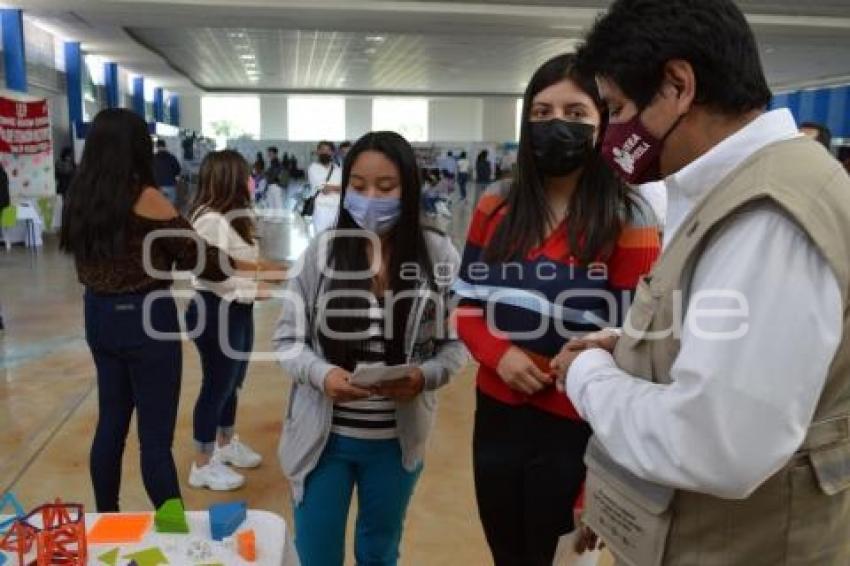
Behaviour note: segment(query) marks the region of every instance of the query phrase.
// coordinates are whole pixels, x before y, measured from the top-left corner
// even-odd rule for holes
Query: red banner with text
[[[53,161],[52,132],[48,100],[5,91],[0,94],[0,162],[8,175],[10,192],[14,201],[55,195],[54,165]]]
[[[47,101],[43,100],[32,102],[19,101],[0,97],[0,152],[10,153],[20,155],[30,155],[49,152],[51,148],[51,129]]]

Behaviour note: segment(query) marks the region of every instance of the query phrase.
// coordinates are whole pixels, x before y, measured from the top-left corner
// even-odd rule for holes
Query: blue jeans
[[[238,393],[243,385],[248,366],[248,359],[234,359],[225,353],[221,339],[222,325],[227,324],[224,334],[232,350],[248,355],[252,351],[254,338],[253,304],[224,301],[212,292],[199,291],[190,305],[186,314],[187,328],[190,332],[198,326],[198,302],[205,304],[206,324],[194,341],[199,352],[202,369],[202,384],[194,411],[194,439],[199,450],[206,454],[213,454],[217,431],[228,436],[233,432],[238,401]]]
[[[469,173],[460,173],[458,176],[458,184],[460,190],[461,200],[465,200],[467,195],[467,186],[469,179]]]
[[[143,325],[143,310],[144,294],[116,295],[98,295],[87,291],[85,295],[85,318],[86,338],[97,368],[98,402],[98,420],[90,456],[90,470],[98,512],[119,512],[119,496],[123,453],[132,415],[136,411],[141,453],[142,476],[147,493],[156,509],[169,499],[180,498],[179,482],[171,451],[178,409],[181,382],[182,356],[180,339],[162,340],[149,336]],[[177,334],[179,326],[176,306],[172,297],[160,297],[150,304],[150,320],[153,330]]]
[[[332,434],[316,468],[311,472],[306,481],[304,499],[295,509],[296,546],[303,566],[342,566],[344,562],[346,524],[353,491],[356,484],[358,492],[358,513],[355,532],[355,557],[357,566],[396,566],[399,556],[399,548],[406,511],[421,469],[411,473],[403,468],[401,450],[397,440],[362,440]]]

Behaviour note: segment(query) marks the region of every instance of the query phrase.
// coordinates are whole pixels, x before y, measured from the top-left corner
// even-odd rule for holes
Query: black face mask
[[[543,175],[554,177],[565,176],[573,172],[584,164],[589,154],[593,149],[592,137],[595,129],[592,125],[579,122],[567,121],[559,119],[553,119],[543,122],[531,122],[532,147],[538,169]]]
[[[329,155],[325,154],[321,154],[317,157],[319,158],[319,162],[323,165],[327,165],[331,163],[332,157]]]

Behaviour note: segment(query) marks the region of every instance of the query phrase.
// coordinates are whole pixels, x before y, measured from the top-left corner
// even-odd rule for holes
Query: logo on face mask
[[[639,161],[650,149],[650,144],[646,142],[637,134],[632,134],[622,147],[614,147],[612,150],[613,161],[628,175],[633,175],[635,168],[635,163]]]

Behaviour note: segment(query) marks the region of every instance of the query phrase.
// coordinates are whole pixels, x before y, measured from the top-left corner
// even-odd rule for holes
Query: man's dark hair
[[[158,139],[156,143],[156,148],[159,149],[165,149],[167,146],[166,142],[164,140],[160,139]]]
[[[340,145],[339,147],[340,149],[351,148],[352,146],[352,142],[350,141],[343,141]]]
[[[276,155],[278,154],[278,148],[275,146],[271,146],[267,148],[267,152],[270,153],[272,153]]]
[[[332,152],[336,150],[335,145],[333,142],[324,140],[320,141],[317,145],[317,150],[321,149],[322,147],[326,147],[330,149]]]
[[[687,61],[693,68],[696,79],[695,102],[726,114],[740,114],[766,107],[772,97],[763,71],[755,38],[741,10],[730,0],[616,0],[607,13],[598,19],[578,52],[580,65],[584,71],[610,79],[641,109],[649,105],[662,85],[665,63],[678,59]]]
[[[829,150],[831,147],[832,134],[829,128],[821,124],[814,122],[805,122],[799,125],[800,129],[806,128],[815,130],[818,132],[816,140]]]

